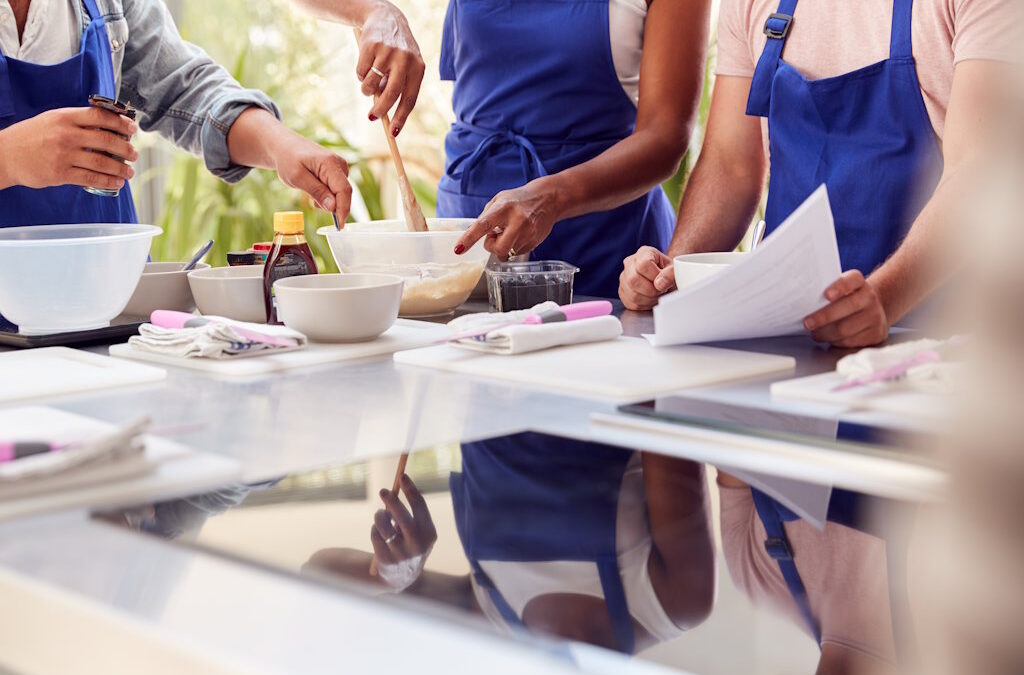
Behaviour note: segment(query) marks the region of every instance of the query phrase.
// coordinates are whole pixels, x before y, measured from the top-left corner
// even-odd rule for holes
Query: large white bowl
[[[152,262],[146,264],[142,275],[132,295],[123,311],[123,315],[148,319],[153,311],[162,309],[190,313],[196,306],[187,277],[189,272],[184,270],[186,262]],[[210,265],[198,262],[195,269],[208,269]]]
[[[395,275],[350,273],[297,276],[278,280],[273,284],[279,317],[285,326],[302,333],[315,342],[355,342],[371,340],[386,332],[397,320],[402,294],[403,279]]]
[[[456,255],[453,249],[463,233],[475,219],[427,219],[429,232],[409,232],[401,219],[346,224],[341,231],[329,226],[321,228],[318,233],[326,237],[335,261],[342,272],[397,274],[405,280],[400,312],[402,316],[428,316],[449,313],[467,300],[483,274],[489,255],[480,241],[462,255]]]
[[[161,233],[160,228],[148,225],[118,224],[74,224],[68,225],[27,226],[0,229],[0,312],[24,334],[45,334],[102,328],[122,312],[133,292],[144,269],[153,237]]]
[[[188,281],[197,307],[202,314],[220,316],[240,321],[264,324],[267,320],[263,281],[264,265],[246,265],[244,266],[220,267],[192,271],[188,273]]]

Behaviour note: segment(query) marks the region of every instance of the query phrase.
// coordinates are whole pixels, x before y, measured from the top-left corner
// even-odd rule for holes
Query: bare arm
[[[624,270],[620,280],[620,297],[628,309],[645,310],[654,306],[659,296],[673,288],[672,256],[690,252],[732,250],[742,238],[761,198],[767,169],[760,118],[746,116],[745,109],[751,82],[749,78],[720,77],[716,80],[704,145],[682,199],[675,232],[667,254],[647,246],[624,261]]]
[[[500,255],[512,248],[521,253],[529,252],[544,240],[558,221],[589,213],[611,209],[634,200],[674,174],[686,150],[692,133],[702,85],[709,23],[709,0],[652,0],[646,20],[641,68],[638,114],[634,133],[591,160],[561,172],[534,180],[522,188],[499,193],[460,242],[466,250],[500,223],[506,231],[501,237],[487,239],[487,248]]]
[[[946,119],[943,146],[944,170],[938,187],[896,252],[866,279],[856,269],[847,272],[825,292],[830,305],[806,318],[805,325],[816,339],[844,347],[859,347],[877,344],[886,340],[890,328],[956,273],[956,265],[949,255],[956,242],[954,226],[958,224],[961,206],[970,196],[971,184],[977,177],[988,151],[999,139],[990,137],[992,130],[999,127],[995,118],[1005,107],[997,98],[1012,74],[1007,72],[1010,66],[990,61],[975,60],[956,65]]]

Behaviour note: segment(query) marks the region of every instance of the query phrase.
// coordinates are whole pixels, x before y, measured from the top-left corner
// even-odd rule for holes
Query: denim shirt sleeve
[[[252,106],[262,107],[280,119],[280,111],[271,99],[260,91],[243,88],[202,50],[182,39],[162,0],[123,0],[124,15],[128,29],[121,71],[121,100],[130,100],[140,112],[139,121],[141,129],[159,132],[180,147],[202,157],[209,171],[228,182],[235,182],[246,176],[250,168],[231,163],[226,137],[233,123],[244,110]]]

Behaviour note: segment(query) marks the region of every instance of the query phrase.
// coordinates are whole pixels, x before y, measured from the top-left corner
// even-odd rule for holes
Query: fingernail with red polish
[[[464,245],[462,243],[458,243],[455,247],[454,252],[456,255],[460,255],[464,253],[466,249]]]
[[[369,120],[372,122],[377,121],[378,117],[375,115],[371,113],[370,115],[369,113]]]
[[[388,489],[381,489],[379,493],[380,497],[384,498],[387,497],[388,493]]]
[[[392,134],[395,138],[399,135],[400,131],[400,127],[395,126],[392,130]]]

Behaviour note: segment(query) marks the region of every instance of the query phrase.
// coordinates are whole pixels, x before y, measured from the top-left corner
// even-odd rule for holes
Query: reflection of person
[[[724,554],[731,578],[756,604],[772,607],[787,614],[793,622],[817,640],[822,650],[817,673],[833,675],[896,672],[897,655],[893,629],[886,545],[883,539],[830,519],[822,532],[806,521],[793,519],[783,524],[785,544],[771,539],[761,514],[769,506],[746,485],[719,473],[722,540]],[[795,577],[783,568],[772,552],[784,546],[790,549]]]
[[[202,156],[209,170],[227,181],[238,181],[253,167],[273,168],[287,185],[306,191],[319,206],[346,218],[351,195],[346,164],[339,156],[284,127],[275,106],[263,93],[243,89],[204,53],[181,39],[164,4],[156,0],[18,0],[0,3],[0,226],[64,223],[135,222],[136,214],[131,194],[124,182],[135,174],[130,164],[139,156],[129,141],[115,135],[132,136],[138,128],[157,131],[180,147]],[[139,111],[138,124],[114,113],[86,107],[91,94],[130,101]],[[96,196],[77,186],[121,191],[117,197]],[[124,158],[127,163],[111,158],[105,152]]]
[[[465,448],[462,472],[451,477],[452,498],[458,532],[473,571],[467,578],[422,570],[422,561],[437,537],[424,501],[408,478],[401,483],[412,513],[387,492],[382,493],[388,516],[379,511],[370,537],[380,566],[408,564],[397,580],[379,579],[375,581],[486,615],[494,624],[513,630],[521,628],[630,652],[673,638],[703,621],[710,611],[715,591],[714,554],[703,468],[690,462],[567,441],[557,451],[526,452],[521,435],[502,439],[505,445]],[[307,567],[369,580],[369,554],[342,549],[330,549],[316,553]]]
[[[992,90],[1007,80],[997,62],[1008,53],[1003,47],[1016,3],[1003,0],[876,0],[837,4],[788,0],[723,0],[719,19],[717,77],[704,146],[683,199],[674,239],[666,253],[645,247],[626,260],[619,295],[629,309],[650,309],[674,284],[672,256],[690,252],[731,250],[739,243],[760,202],[766,171],[770,177],[766,218],[769,234],[823,182],[828,187],[844,274],[824,294],[830,305],[806,318],[804,324],[816,339],[849,348],[882,343],[890,328],[942,285],[952,270],[940,262],[950,228],[948,219],[962,199],[959,177],[968,174],[998,106],[992,104]],[[768,163],[760,117],[766,118]]]
[[[538,3],[450,0],[445,22],[441,58],[441,78],[454,81],[453,104],[457,119],[446,139],[446,171],[438,188],[438,216],[480,218],[455,249],[458,254],[480,239],[499,259],[532,252],[535,259],[561,259],[582,268],[575,285],[578,293],[614,298],[622,259],[641,244],[666,245],[674,220],[673,209],[658,184],[674,174],[688,145],[700,94],[707,40],[709,1],[583,0]]]

